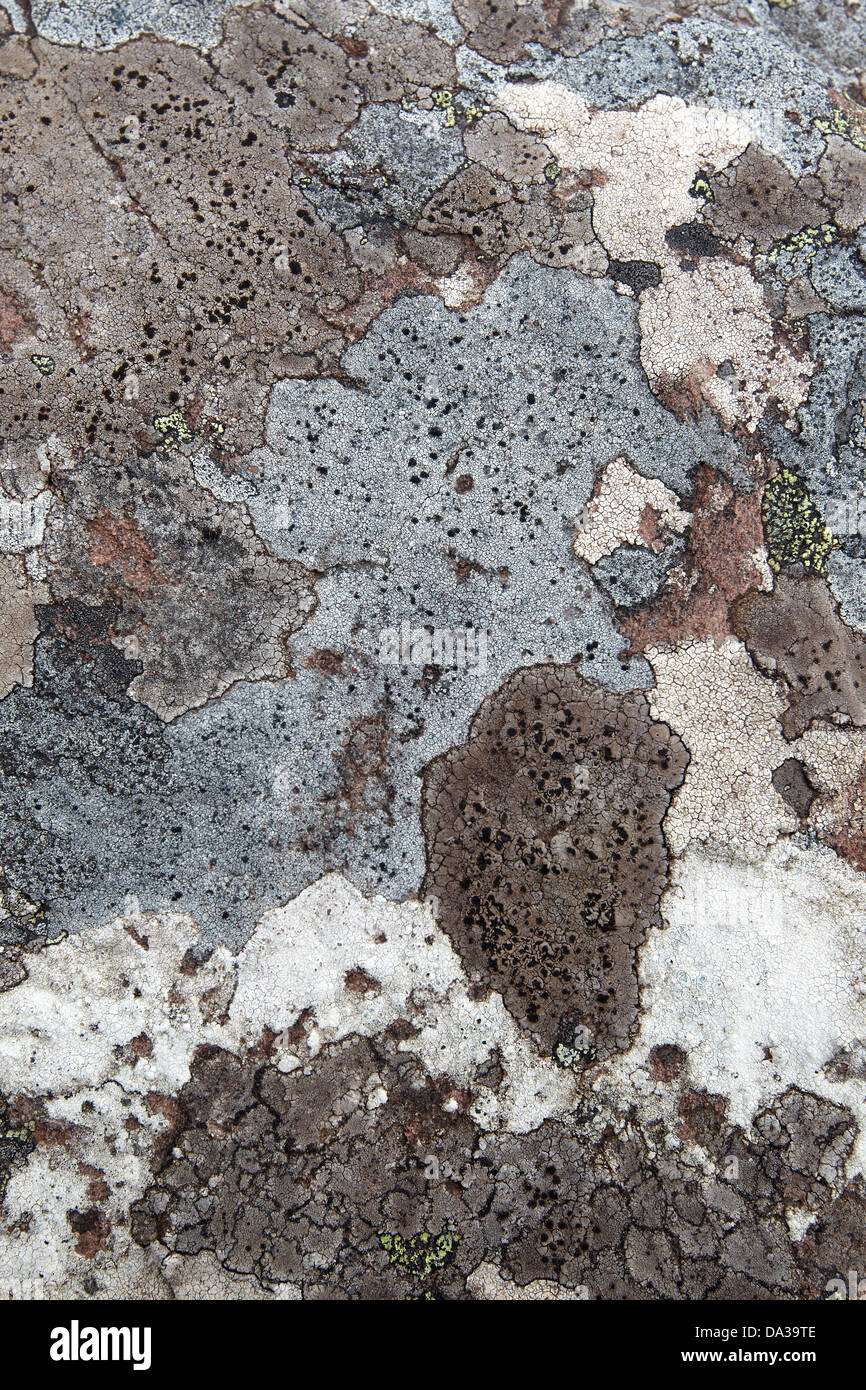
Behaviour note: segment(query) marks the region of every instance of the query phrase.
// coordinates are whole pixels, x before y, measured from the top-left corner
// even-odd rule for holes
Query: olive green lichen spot
[[[838,542],[831,534],[804,484],[791,469],[782,467],[765,486],[762,504],[762,516],[770,566],[775,573],[785,564],[801,563],[807,571],[820,574],[824,572],[828,556]]]
[[[31,360],[41,373],[46,376],[51,375],[55,368],[55,363],[53,358],[45,354],[36,353],[31,355]]]
[[[424,1280],[435,1269],[443,1268],[453,1256],[460,1238],[457,1234],[447,1231],[437,1236],[425,1231],[406,1239],[399,1235],[381,1231],[379,1238],[381,1246],[388,1254],[390,1263]]]

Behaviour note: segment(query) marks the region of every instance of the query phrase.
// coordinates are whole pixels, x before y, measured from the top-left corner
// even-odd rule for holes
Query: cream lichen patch
[[[814,366],[808,357],[798,358],[776,338],[773,322],[765,305],[762,290],[747,267],[716,258],[702,260],[692,272],[665,266],[659,286],[645,290],[640,303],[641,358],[653,389],[662,396],[685,391],[697,405],[701,399],[711,406],[729,429],[740,421],[753,429],[772,399],[791,416],[807,396]]]
[[[494,101],[520,128],[540,134],[563,168],[575,171],[593,171],[594,231],[610,256],[622,260],[645,259],[661,264],[675,261],[664,234],[670,227],[691,221],[696,211],[692,189],[697,171],[718,170],[744,151],[753,137],[749,125],[737,115],[659,94],[634,111],[593,110],[585,99],[556,82],[544,81],[499,86]]]
[[[788,697],[782,684],[759,673],[741,641],[731,636],[719,647],[709,641],[694,641],[669,650],[648,650],[657,688],[648,694],[654,717],[664,719],[679,733],[692,754],[683,786],[677,791],[664,823],[665,836],[674,855],[702,843],[713,854],[730,854],[753,863],[780,838],[798,830],[798,818],[773,784],[773,771],[792,759],[801,761],[814,793],[804,812],[804,824],[822,841],[835,846],[840,836],[861,835],[861,821],[852,822],[852,809],[857,807],[866,750],[866,735],[861,730],[816,718],[798,738],[785,738],[782,727],[788,710]]]
[[[652,549],[660,534],[667,531],[682,534],[691,518],[680,506],[676,494],[657,479],[648,479],[635,470],[624,457],[618,457],[609,463],[602,474],[593,497],[586,506],[574,544],[575,555],[592,565],[624,544],[644,546]]]
[[[683,786],[676,792],[663,829],[671,852],[679,856],[694,841],[750,859],[758,858],[779,836],[797,830],[797,821],[772,785],[772,770],[792,754],[792,746],[782,737],[780,720],[788,704],[772,683],[756,671],[744,645],[732,637],[719,644],[703,640],[690,641],[673,650],[650,649],[645,653],[655,675],[656,688],[647,693],[653,717],[667,722],[681,737],[692,755]]]
[[[748,1127],[757,1110],[793,1085],[850,1107],[862,1125],[853,1168],[866,1172],[866,1141],[861,1130],[865,1115],[862,1080],[833,1080],[825,1069],[843,1041],[863,1038],[866,1020],[866,881],[825,848],[801,850],[790,844],[774,845],[761,865],[712,855],[693,845],[673,867],[671,886],[662,902],[666,929],[651,934],[639,957],[644,1012],[639,1039],[619,1065],[624,1073],[645,1061],[654,1048],[676,1042],[687,1054],[691,1084],[728,1098],[729,1118]]]

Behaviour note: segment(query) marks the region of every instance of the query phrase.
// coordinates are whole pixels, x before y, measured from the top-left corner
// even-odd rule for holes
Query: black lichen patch
[[[467,742],[433,762],[425,771],[422,821],[427,849],[426,893],[438,899],[441,922],[467,967],[500,991],[513,1016],[550,1049],[557,1040],[563,1015],[590,1031],[589,1056],[605,1056],[627,1046],[636,1025],[638,1002],[635,953],[649,927],[659,922],[658,901],[666,883],[667,853],[661,827],[673,791],[682,782],[689,755],[676,734],[652,720],[643,694],[616,695],[585,680],[573,667],[539,667],[516,674],[475,716]]]
[[[710,228],[697,221],[694,221],[669,228],[665,234],[666,243],[680,255],[693,259],[718,256],[724,249],[719,239]]]
[[[608,268],[608,273],[615,281],[627,285],[637,294],[648,288],[657,286],[661,279],[661,272],[658,265],[650,261],[635,260],[625,261],[611,259]]]

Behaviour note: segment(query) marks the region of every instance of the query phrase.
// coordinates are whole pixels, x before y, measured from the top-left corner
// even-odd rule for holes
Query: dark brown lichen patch
[[[789,704],[782,717],[782,729],[787,739],[797,738],[815,718],[863,726],[866,722],[866,641],[845,624],[826,582],[817,576],[778,575],[772,594],[752,593],[736,604],[733,614],[734,631],[747,646],[761,672],[784,679]]]
[[[810,808],[818,793],[809,778],[806,766],[797,758],[788,758],[773,771],[772,782],[776,790],[799,818],[804,819],[808,816]]]
[[[660,827],[674,789],[682,782],[688,756],[683,744],[664,724],[652,722],[643,694],[618,695],[593,685],[572,667],[540,667],[519,673],[483,705],[472,724],[467,742],[436,760],[425,771],[422,820],[427,850],[426,893],[439,899],[440,921],[467,966],[500,992],[514,1017],[549,1049],[557,1042],[562,1018],[590,1032],[587,1056],[604,1056],[627,1046],[635,1025],[639,998],[634,955],[648,928],[659,921],[658,902],[666,882],[667,853]]]
[[[676,1146],[661,1144],[663,1123],[651,1147],[639,1124],[587,1109],[566,1123],[548,1120],[530,1134],[484,1133],[452,1099],[459,1091],[445,1079],[435,1081],[389,1036],[330,1045],[308,1065],[286,1076],[270,1063],[202,1048],[170,1114],[171,1128],[158,1147],[152,1183],[129,1214],[135,1240],[181,1256],[211,1250],[228,1270],[277,1285],[292,1282],[306,1298],[403,1300],[421,1296],[457,1300],[473,1297],[473,1274],[484,1261],[497,1260],[502,1276],[521,1286],[543,1277],[596,1298],[820,1298],[837,1271],[863,1265],[866,1198],[860,1181],[845,1186],[845,1167],[856,1133],[850,1111],[793,1087],[756,1116],[751,1138],[725,1120],[721,1098],[685,1091],[679,1110],[689,1121]],[[804,1242],[793,1241],[783,1214],[805,1207],[817,1218]]]
[[[653,1048],[648,1059],[651,1074],[654,1080],[661,1081],[668,1083],[676,1079],[680,1074],[687,1060],[687,1055],[680,1047],[674,1044],[662,1044]]]
[[[712,199],[704,208],[704,219],[709,228],[723,239],[733,240],[742,235],[755,243],[759,250],[766,251],[776,242],[796,233],[805,227],[823,224],[827,217],[827,209],[819,199],[822,193],[821,186],[813,176],[807,193],[782,163],[754,143],[735,161],[709,179]]]
[[[52,590],[59,599],[74,596],[88,604],[113,606],[115,638],[144,668],[133,684],[132,694],[168,719],[224,691],[235,679],[285,676],[288,672],[288,639],[315,605],[311,583],[301,566],[274,558],[253,531],[242,505],[221,503],[196,483],[190,462],[178,452],[166,449],[130,462],[124,470],[106,470],[91,457],[62,475],[57,484],[58,505],[52,511],[45,542]]]

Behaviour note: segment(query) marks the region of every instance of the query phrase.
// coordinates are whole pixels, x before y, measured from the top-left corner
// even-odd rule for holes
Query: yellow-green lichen
[[[186,422],[182,412],[178,409],[163,415],[155,416],[153,420],[154,428],[166,438],[171,437],[182,443],[191,442],[194,436]]]
[[[689,190],[690,195],[698,199],[702,199],[710,202],[714,201],[714,194],[707,175],[703,172],[699,171],[694,180]]]
[[[469,125],[483,115],[485,107],[483,103],[472,97],[465,98],[449,89],[444,88],[433,91],[432,100],[435,106],[443,113],[444,123],[448,128],[456,125],[458,121],[465,125]]]
[[[0,1125],[0,1141],[10,1141],[22,1143],[28,1143],[30,1140],[35,1128],[35,1121],[29,1120],[17,1127],[13,1126],[7,1127]]]
[[[41,373],[47,376],[52,374],[55,368],[55,363],[53,358],[45,354],[36,353],[31,355],[31,360]]]
[[[819,574],[824,572],[829,555],[838,542],[827,527],[806,486],[793,471],[782,466],[765,487],[762,504],[762,516],[770,566],[777,573],[783,565],[799,563],[808,571]]]
[[[866,110],[861,119],[838,108],[834,108],[829,118],[821,117],[815,118],[813,125],[822,134],[826,136],[834,135],[846,140],[859,148],[866,150]]]
[[[453,1256],[460,1238],[458,1234],[447,1231],[435,1237],[429,1232],[425,1231],[406,1239],[398,1234],[380,1232],[379,1239],[381,1246],[388,1254],[389,1262],[422,1279],[426,1279],[432,1271],[444,1267]]]
[[[826,222],[817,227],[806,227],[775,244],[767,259],[769,265],[775,265],[781,252],[799,253],[803,255],[807,263],[811,264],[819,250],[834,243],[839,237],[839,231],[832,222]]]

